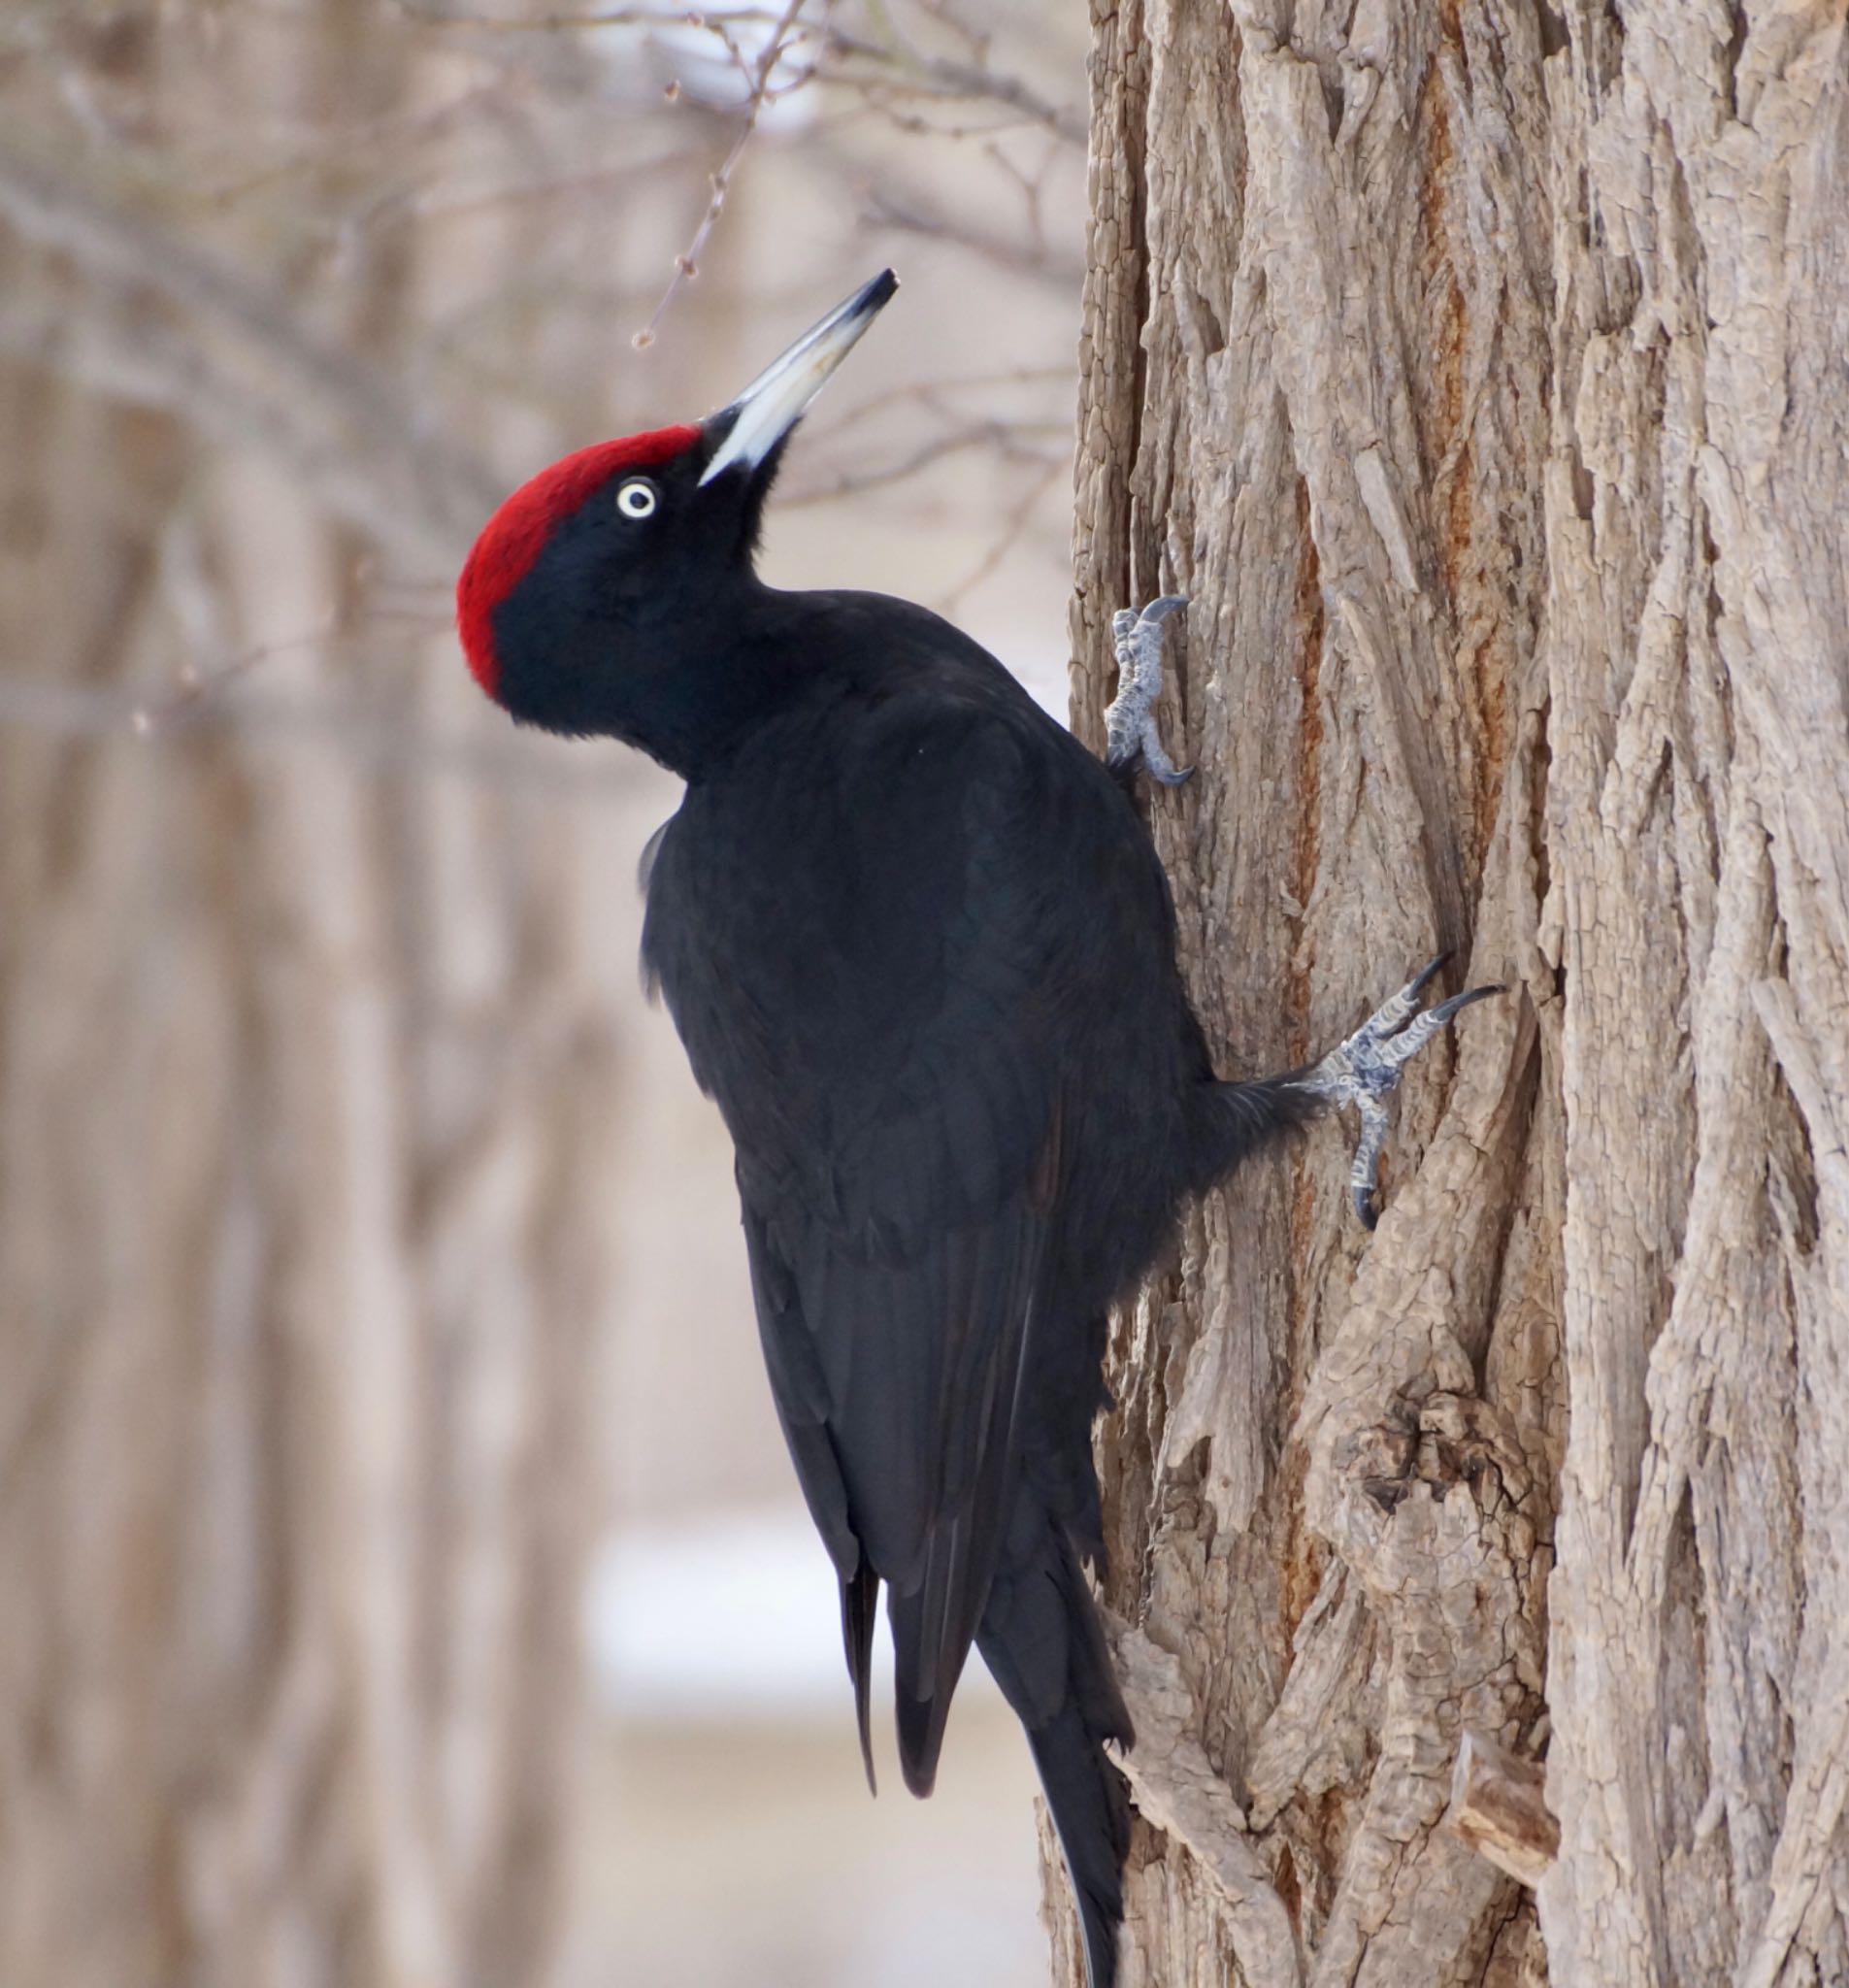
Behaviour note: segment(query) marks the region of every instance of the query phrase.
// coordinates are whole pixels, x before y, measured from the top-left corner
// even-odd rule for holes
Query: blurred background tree
[[[722,1136],[636,984],[636,857],[675,785],[628,753],[517,737],[468,683],[448,625],[452,573],[499,496],[563,448],[717,406],[821,310],[886,260],[903,266],[907,301],[808,427],[773,523],[773,577],[882,585],[948,607],[1062,706],[1075,307],[1083,258],[1083,24],[1038,4],[969,21],[941,5],[536,10],[350,1],[17,0],[0,20],[0,1978],[11,1988],[520,1988],[521,1983],[926,1982],[959,1952],[998,1981],[1036,1959],[1028,1772],[1007,1720],[974,1701],[939,1805],[865,1806],[824,1560],[804,1538],[755,1351]]]

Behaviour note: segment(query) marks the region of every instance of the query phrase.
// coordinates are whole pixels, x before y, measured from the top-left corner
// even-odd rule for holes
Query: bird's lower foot
[[[1473,987],[1419,1013],[1419,998],[1445,961],[1441,954],[1379,1008],[1359,1029],[1296,1081],[1298,1086],[1335,1104],[1354,1104],[1361,1113],[1362,1129],[1349,1176],[1353,1205],[1362,1223],[1371,1230],[1376,1220],[1374,1205],[1378,1159],[1389,1128],[1385,1101],[1398,1085],[1403,1066],[1469,1004],[1503,990],[1498,986]]]
[[[1191,777],[1192,768],[1175,768],[1161,744],[1154,712],[1163,682],[1162,659],[1163,622],[1187,603],[1184,596],[1164,595],[1139,610],[1122,609],[1112,617],[1113,647],[1119,673],[1119,689],[1106,712],[1106,764],[1114,773],[1127,778],[1142,766],[1164,785],[1178,785]]]

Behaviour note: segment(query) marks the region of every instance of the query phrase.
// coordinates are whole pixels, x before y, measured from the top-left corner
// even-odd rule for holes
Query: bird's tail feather
[[[854,1694],[860,1744],[870,1793],[877,1794],[871,1737],[871,1699],[872,1649],[880,1581],[863,1554],[856,1573],[841,1580],[843,1644]]]
[[[1080,1918],[1091,1988],[1111,1988],[1115,1981],[1117,1935],[1123,1918],[1122,1872],[1131,1835],[1128,1791],[1123,1775],[1104,1751],[1106,1740],[1128,1747],[1135,1735],[1112,1673],[1098,1614],[1065,1528],[1042,1510],[1017,1512],[1008,1546],[1029,1548],[1017,1558],[1011,1550],[997,1574],[976,1641],[1001,1689],[1025,1726],[1051,1818],[1062,1846]]]

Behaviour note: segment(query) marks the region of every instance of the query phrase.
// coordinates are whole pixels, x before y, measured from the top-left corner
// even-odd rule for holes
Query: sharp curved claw
[[[1141,742],[1141,765],[1156,781],[1166,786],[1178,787],[1191,779],[1195,771],[1193,767],[1175,767],[1154,736],[1152,726],[1152,733]]]
[[[1146,624],[1155,624],[1167,619],[1171,614],[1188,606],[1188,597],[1177,594],[1167,594],[1159,597],[1145,605],[1132,619]]]
[[[1362,1130],[1350,1170],[1351,1198],[1357,1214],[1366,1229],[1371,1231],[1378,1221],[1374,1204],[1379,1155],[1384,1146],[1389,1129],[1389,1119],[1383,1104],[1372,1095],[1360,1099]]]
[[[1449,998],[1430,1012],[1434,1018],[1448,1021],[1464,1009],[1482,999],[1507,992],[1507,987],[1500,982],[1475,987]]]

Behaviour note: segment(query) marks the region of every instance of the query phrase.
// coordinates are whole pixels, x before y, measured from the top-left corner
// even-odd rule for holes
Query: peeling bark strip
[[[1256,0],[1094,0],[1092,228],[1083,335],[1073,620],[1075,725],[1095,744],[1111,691],[1110,613],[1167,590],[1188,594],[1162,733],[1195,780],[1146,801],[1174,885],[1192,988],[1227,1075],[1324,1050],[1417,961],[1448,945],[1465,980],[1508,984],[1407,1087],[1371,1242],[1343,1209],[1338,1134],[1323,1129],[1199,1211],[1173,1270],[1117,1321],[1102,1451],[1123,1661],[1142,1740],[1124,1977],[1127,1984],[1818,1984],[1849,1982],[1849,48],[1840,2],[1742,7],[1667,0],[1265,6]],[[1559,1850],[1531,1894],[1442,1824],[1463,1731],[1544,1767]],[[1057,1978],[1076,1981],[1069,1929],[1055,1922]]]

